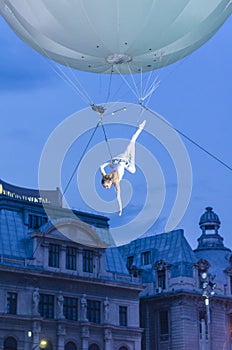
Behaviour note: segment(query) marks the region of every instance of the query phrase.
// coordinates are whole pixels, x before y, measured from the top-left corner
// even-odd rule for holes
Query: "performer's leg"
[[[140,124],[138,129],[134,134],[131,139],[130,142],[125,151],[121,156],[123,158],[128,160],[129,162],[128,166],[126,168],[129,172],[134,173],[135,173],[136,170],[135,165],[135,144],[136,140],[142,131],[145,125],[146,121],[142,121],[144,122]]]

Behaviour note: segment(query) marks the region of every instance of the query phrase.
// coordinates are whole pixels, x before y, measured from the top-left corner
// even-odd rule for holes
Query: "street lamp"
[[[215,293],[215,289],[217,285],[214,282],[215,275],[213,275],[204,271],[204,272],[201,273],[202,285],[202,296],[204,297],[204,301],[206,309],[206,322],[208,333],[208,337],[209,347],[211,350],[211,346],[210,327],[211,320],[210,315],[210,297],[212,297]]]
[[[47,339],[43,338],[45,339],[41,339],[39,343],[39,344],[32,348],[34,349],[31,350],[46,349],[48,345],[48,343]]]
[[[32,350],[45,349],[47,348],[48,344],[48,340],[46,338],[42,338],[39,342],[39,344],[35,345],[32,349]],[[33,332],[30,330],[28,330],[27,334],[30,339],[33,335]]]

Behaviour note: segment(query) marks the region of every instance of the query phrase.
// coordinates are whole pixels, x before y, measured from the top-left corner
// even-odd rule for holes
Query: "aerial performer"
[[[114,185],[116,192],[119,209],[119,216],[123,215],[122,214],[122,204],[121,197],[120,182],[123,177],[125,169],[133,174],[136,172],[135,161],[135,143],[138,137],[142,131],[146,123],[145,119],[139,126],[137,130],[133,135],[127,147],[123,153],[118,155],[111,160],[106,162],[100,166],[100,170],[102,175],[102,179],[101,181],[103,188],[110,189],[112,185]],[[109,165],[113,170],[107,174],[104,169]]]

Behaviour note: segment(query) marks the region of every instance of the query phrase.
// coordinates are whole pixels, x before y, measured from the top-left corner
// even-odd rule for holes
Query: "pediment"
[[[75,243],[82,244],[80,245],[100,248],[107,248],[109,245],[104,242],[98,235],[92,227],[86,224],[81,221],[69,219],[64,221],[60,220],[56,222],[55,220],[43,233],[47,238],[52,238],[62,240],[69,240]]]

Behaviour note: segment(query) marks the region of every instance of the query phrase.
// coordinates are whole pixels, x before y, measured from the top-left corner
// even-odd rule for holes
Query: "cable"
[[[185,134],[181,131],[170,124],[162,118],[156,113],[144,105],[141,104],[142,107],[158,118],[164,123],[173,129],[190,142],[196,146],[207,154],[222,165],[231,171],[232,171],[232,167],[227,164],[219,158],[212,153],[207,150],[198,143]]]
[[[77,164],[74,169],[70,178],[66,185],[61,197],[61,202],[62,200],[62,199],[68,188],[75,174],[77,169],[85,154],[85,153],[87,150],[91,141],[92,140],[95,133],[98,127],[101,123],[101,119],[100,119],[97,124],[87,144]]]
[[[107,146],[110,156],[111,161],[112,163],[112,155],[108,141],[106,134],[105,129],[103,122],[101,123],[105,139]]]

